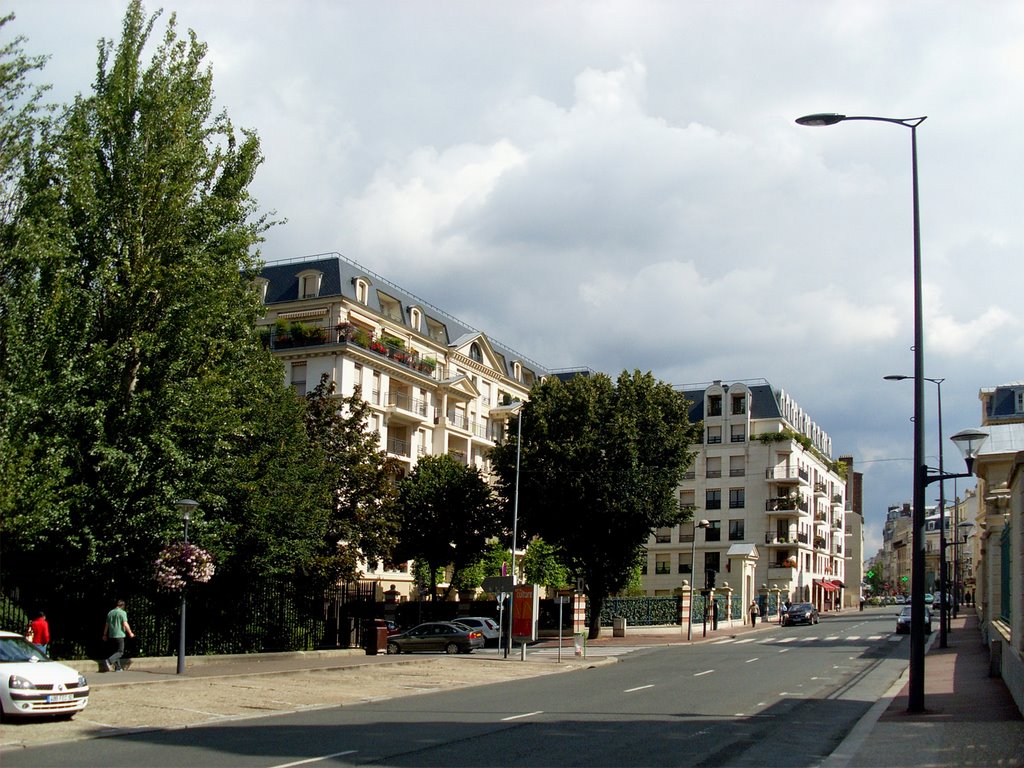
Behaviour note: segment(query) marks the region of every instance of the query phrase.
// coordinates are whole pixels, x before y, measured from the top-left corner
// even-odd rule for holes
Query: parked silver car
[[[484,646],[484,637],[481,632],[456,622],[431,622],[418,625],[405,632],[389,636],[387,640],[387,654],[408,653],[422,651],[442,651],[449,654],[462,653],[471,653],[473,650]]]

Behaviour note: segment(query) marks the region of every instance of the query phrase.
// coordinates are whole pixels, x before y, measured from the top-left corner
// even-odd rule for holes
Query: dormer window
[[[380,306],[381,313],[386,317],[395,321],[401,321],[401,306],[398,300],[382,292],[378,291],[378,299]]]
[[[522,366],[520,362],[517,361],[513,363],[513,379],[517,381],[522,381]]]
[[[308,270],[299,273],[298,277],[299,287],[298,299],[308,299],[315,298],[319,296],[323,273],[313,270]]]
[[[473,342],[470,347],[469,353],[469,357],[473,360],[477,362],[482,362],[482,354],[480,346],[477,342]]]
[[[418,307],[413,307],[409,309],[410,319],[410,325],[412,329],[418,332],[420,331],[421,323],[421,313]]]
[[[741,394],[739,395],[733,395],[731,399],[731,415],[742,415],[746,413],[746,396]]]
[[[1024,389],[1020,389],[1015,392],[1015,411],[1019,414],[1024,413]]]
[[[267,294],[269,285],[269,281],[265,278],[259,277],[252,280],[252,286],[260,298],[261,303],[266,303]]]
[[[355,290],[355,295],[356,301],[364,305],[368,304],[369,284],[367,280],[363,278],[354,278],[353,283]]]
[[[722,416],[722,399],[721,395],[709,395],[707,399],[708,416]]]

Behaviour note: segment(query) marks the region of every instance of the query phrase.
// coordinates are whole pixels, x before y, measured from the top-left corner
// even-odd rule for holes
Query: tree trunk
[[[592,640],[598,638],[600,634],[600,616],[604,601],[604,597],[592,597],[589,593],[587,596],[590,607],[590,619],[589,624],[588,639]]]

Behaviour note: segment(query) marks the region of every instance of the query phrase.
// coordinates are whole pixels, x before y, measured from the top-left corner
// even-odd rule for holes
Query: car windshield
[[[910,618],[912,607],[908,606],[901,609],[900,616],[902,618]]]
[[[791,606],[789,610],[795,612],[802,612],[812,610],[812,605],[805,603]]]
[[[0,637],[0,663],[33,662],[44,662],[49,661],[48,657],[36,646],[20,636],[16,637]]]

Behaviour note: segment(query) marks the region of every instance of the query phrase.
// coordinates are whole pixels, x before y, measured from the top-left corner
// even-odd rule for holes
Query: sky
[[[1014,2],[793,0],[717,2],[632,0],[488,2],[309,0],[167,0],[157,27],[159,37],[170,14],[207,44],[217,108],[259,135],[265,160],[251,189],[262,209],[287,222],[270,230],[260,253],[266,262],[336,251],[552,370],[580,366],[612,374],[640,369],[674,385],[761,378],[788,392],[864,475],[865,556],[879,549],[886,508],[912,499],[913,383],[883,381],[883,375],[913,373],[913,248],[910,128],[877,121],[846,121],[830,127],[800,127],[794,118],[817,112],[896,118],[928,117],[918,129],[925,375],[941,383],[945,469],[965,470],[948,435],[981,424],[979,389],[1024,380],[1024,322],[1020,169],[1024,167],[1024,4]],[[4,32],[27,36],[26,51],[51,56],[43,75],[59,104],[91,88],[99,38],[119,39],[126,0],[6,0],[17,19]],[[927,463],[938,467],[937,385],[926,381]]]

